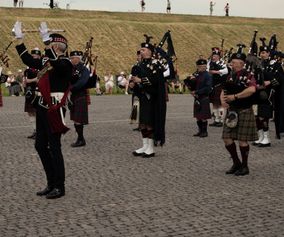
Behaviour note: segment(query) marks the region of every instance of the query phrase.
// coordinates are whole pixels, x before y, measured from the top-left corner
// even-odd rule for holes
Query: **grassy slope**
[[[277,33],[280,44],[280,48],[284,37],[284,20],[251,18],[195,16],[191,15],[142,14],[140,13],[120,13],[89,11],[76,11],[40,9],[24,9],[0,8],[0,30],[1,34],[0,49],[4,48],[12,38],[10,34],[13,25],[17,19],[23,22],[25,29],[37,29],[41,21],[47,21],[49,28],[58,28],[66,30],[65,36],[68,38],[70,45],[70,50],[77,49],[83,50],[86,42],[90,36],[94,37],[93,52],[99,56],[98,71],[100,75],[104,74],[106,70],[110,70],[117,74],[120,70],[129,71],[132,65],[135,61],[135,55],[140,43],[143,39],[143,34],[146,33],[154,36],[154,39],[157,43],[162,37],[164,32],[171,29],[178,59],[179,74],[183,77],[194,70],[194,63],[199,54],[209,55],[211,46],[220,46],[221,38],[225,38],[225,48],[234,47],[237,43],[242,42],[248,46],[251,40],[252,34],[256,28],[259,32],[259,37],[264,36],[269,39],[272,33]],[[26,34],[25,39],[28,48],[42,46],[41,40],[39,34]],[[8,52],[11,59],[10,62],[12,71],[24,67],[17,56],[13,45]]]

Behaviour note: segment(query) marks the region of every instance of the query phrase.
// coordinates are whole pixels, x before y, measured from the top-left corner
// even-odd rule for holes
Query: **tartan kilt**
[[[89,89],[86,90],[87,96],[87,104],[90,105],[91,104],[91,100],[90,93]]]
[[[1,83],[0,86],[0,107],[4,106],[3,105],[3,101],[1,89]]]
[[[35,113],[36,111],[36,110],[33,104],[32,104],[26,100],[25,99],[24,112],[31,113]]]
[[[231,139],[241,141],[254,141],[258,139],[256,124],[254,113],[252,107],[251,108],[239,110],[235,110],[238,114],[238,123],[236,127],[234,128],[228,128],[224,122],[222,137],[224,139]]]
[[[154,108],[153,103],[151,99],[149,101],[148,98],[144,95],[143,94],[140,98],[139,115],[139,125],[145,125],[153,127],[154,123]]]
[[[87,96],[85,95],[73,95],[72,93],[71,98],[70,98],[73,104],[72,108],[70,111],[70,119],[75,122],[85,125],[88,124],[88,111]]]
[[[220,97],[222,90],[222,86],[220,85],[215,87],[214,87],[211,93],[210,92],[209,100],[210,98],[210,103],[212,103],[212,104],[217,106],[221,106],[221,101]]]
[[[209,97],[205,97],[201,99],[195,99],[194,102],[194,117],[198,120],[203,120],[210,119],[211,117],[211,112],[210,108]]]

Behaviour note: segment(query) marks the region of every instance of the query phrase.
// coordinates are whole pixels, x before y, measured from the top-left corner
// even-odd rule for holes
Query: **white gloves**
[[[47,23],[45,22],[41,22],[39,29],[41,37],[42,37],[43,42],[49,41],[50,39],[49,33],[48,30]]]
[[[21,39],[25,36],[24,35],[22,31],[22,23],[18,21],[17,20],[12,30],[12,34],[14,35],[16,39]]]

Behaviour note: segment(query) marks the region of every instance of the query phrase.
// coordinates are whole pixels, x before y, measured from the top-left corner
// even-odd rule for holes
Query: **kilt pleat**
[[[219,86],[214,87],[209,97],[210,99],[210,103],[212,103],[214,105],[221,106],[221,101],[220,96],[222,91],[222,87],[221,85]]]
[[[254,113],[252,108],[248,108],[248,109],[239,110],[235,110],[238,114],[238,125],[234,128],[230,128],[225,125],[224,123],[222,137],[224,139],[231,139],[241,141],[254,141],[258,139],[256,124]]]
[[[148,100],[146,96],[141,96],[140,98],[139,115],[139,124],[142,125],[153,126],[154,122],[154,108],[152,100]]]
[[[70,119],[75,122],[86,125],[87,123],[88,125],[88,109],[87,96],[85,95],[77,96],[71,95],[71,100],[73,104],[73,106],[71,110],[70,111]]]
[[[209,101],[209,97],[205,97],[201,99],[195,99],[194,104],[194,117],[198,120],[204,120],[209,119],[211,118],[211,114]]]

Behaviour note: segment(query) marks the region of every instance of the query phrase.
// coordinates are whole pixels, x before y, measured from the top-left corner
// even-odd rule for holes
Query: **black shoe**
[[[199,136],[199,137],[203,138],[204,137],[208,137],[208,132],[201,132]]]
[[[271,145],[271,143],[264,144],[260,143],[259,142],[258,147],[270,147]]]
[[[140,131],[140,128],[134,128],[133,131]]]
[[[247,167],[242,167],[242,168],[235,172],[236,177],[237,176],[242,176],[250,174],[249,173],[249,168]]]
[[[226,170],[226,174],[235,174],[241,167],[241,165],[237,165],[233,164],[233,165],[227,172]]]
[[[48,194],[54,189],[52,187],[48,186],[46,188],[42,190],[37,192],[36,195],[41,196],[43,196]]]
[[[215,121],[212,123],[208,125],[212,127],[217,127],[218,122]]]
[[[138,153],[135,151],[131,153],[135,156],[143,156],[144,155],[144,151],[143,153]]]
[[[26,138],[30,139],[35,139],[36,137],[36,132],[32,132],[34,133],[32,134]]]
[[[87,145],[86,144],[85,140],[77,140],[76,142],[71,144],[71,147],[79,147]]]
[[[201,133],[202,132],[198,132],[192,136],[196,137],[199,137]]]
[[[150,158],[155,156],[155,153],[148,154],[144,153],[142,157],[145,158]]]
[[[251,144],[254,146],[259,146],[260,143],[254,142]]]
[[[59,198],[65,195],[65,190],[63,189],[55,188],[50,192],[46,195],[47,200],[48,199],[54,199]]]
[[[223,127],[223,123],[221,122],[217,122],[216,125],[216,127]]]

